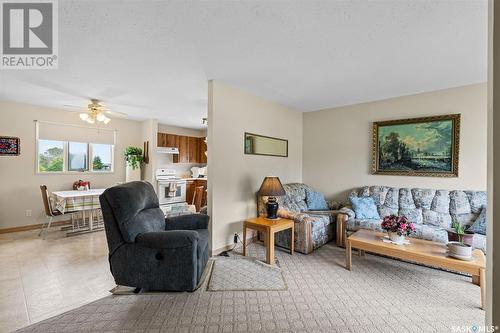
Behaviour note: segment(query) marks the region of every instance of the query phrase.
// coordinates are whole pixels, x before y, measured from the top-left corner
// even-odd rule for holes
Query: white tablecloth
[[[90,189],[92,190],[84,191],[73,190],[69,191],[57,191],[52,193],[52,197],[54,198],[55,207],[54,208],[58,210],[62,213],[74,212],[79,211],[100,209],[99,195],[103,193],[106,189]]]

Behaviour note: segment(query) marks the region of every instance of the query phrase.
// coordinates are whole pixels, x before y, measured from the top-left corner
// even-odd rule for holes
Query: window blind
[[[47,140],[67,141],[72,142],[82,142],[115,145],[116,130],[112,129],[106,129],[94,127],[88,127],[77,125],[40,121],[36,121],[36,125],[38,134],[38,139]]]

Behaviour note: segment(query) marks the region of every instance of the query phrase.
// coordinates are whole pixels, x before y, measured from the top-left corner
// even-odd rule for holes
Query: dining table
[[[106,189],[90,189],[88,190],[78,190],[58,191],[52,192],[54,207],[63,214],[71,214],[72,218],[72,226],[67,231],[67,236],[71,235],[98,231],[104,229],[104,225],[101,217],[99,197]],[[79,217],[79,213],[81,213],[81,218]]]

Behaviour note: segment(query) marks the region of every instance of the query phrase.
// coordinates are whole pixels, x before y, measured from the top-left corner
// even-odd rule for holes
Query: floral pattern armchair
[[[457,220],[462,226],[470,226],[481,212],[487,201],[486,192],[480,191],[440,190],[412,188],[401,188],[382,186],[366,186],[352,191],[350,196],[369,196],[373,198],[381,218],[390,214],[404,215],[416,224],[416,233],[411,236],[416,238],[430,240],[447,244],[448,240],[446,229],[451,228],[452,221]],[[354,212],[349,205],[340,209],[337,220],[337,245],[344,246],[346,236],[360,229],[369,229],[382,232],[380,219],[357,219]],[[474,234],[474,247],[486,251],[486,235]]]
[[[306,190],[311,187],[300,183],[283,184],[286,195],[277,198],[279,204],[278,217],[290,219],[295,222],[295,250],[302,253],[307,254],[325,244],[334,238],[334,226],[337,216],[339,205],[333,201],[327,201],[329,210],[316,210],[312,211],[308,210],[306,199]],[[290,247],[290,232],[286,230],[275,234],[275,245],[289,249]],[[258,212],[259,216],[266,216],[266,205],[267,197],[258,196]]]

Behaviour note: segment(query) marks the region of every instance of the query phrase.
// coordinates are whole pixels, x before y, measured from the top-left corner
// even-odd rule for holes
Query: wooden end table
[[[243,255],[246,256],[247,239],[246,236],[247,228],[255,230],[262,232],[265,236],[266,256],[266,263],[270,265],[274,265],[274,237],[275,233],[284,230],[291,229],[290,248],[290,254],[293,255],[294,251],[294,221],[289,219],[282,218],[277,220],[270,220],[264,217],[258,217],[250,219],[244,221],[243,228]]]
[[[352,248],[358,249],[359,255],[363,256],[365,251],[416,263],[468,274],[472,276],[472,283],[480,286],[481,308],[483,308],[485,300],[485,274],[486,260],[483,252],[477,249],[473,251],[473,258],[470,262],[452,258],[447,255],[447,248],[445,244],[420,239],[410,238],[410,244],[406,245],[398,245],[382,241],[381,238],[386,234],[368,230],[360,229],[346,239],[346,268],[351,271],[352,263]]]

